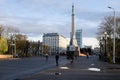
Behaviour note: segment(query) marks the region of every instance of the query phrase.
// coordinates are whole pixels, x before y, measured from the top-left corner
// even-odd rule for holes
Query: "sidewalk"
[[[91,56],[88,60],[86,57],[80,57],[76,60],[75,60],[73,64],[71,64],[69,63],[63,66],[61,66],[48,70],[40,72],[30,76],[30,77],[22,79],[23,80],[120,80],[120,65],[115,64],[111,64],[104,62],[99,61],[98,59],[99,58],[95,56]]]

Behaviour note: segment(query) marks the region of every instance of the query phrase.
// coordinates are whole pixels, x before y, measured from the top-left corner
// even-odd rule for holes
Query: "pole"
[[[116,24],[115,15],[115,10],[113,8],[114,12],[114,25],[113,38],[113,63],[115,63],[115,33],[116,29],[114,28],[116,28]]]
[[[113,33],[113,63],[115,63],[115,38],[116,26],[116,21],[115,17],[116,19],[115,14],[115,9],[111,7],[108,7],[108,8],[113,10],[113,16],[114,20]]]
[[[15,46],[15,51],[14,56],[17,57],[16,52],[16,39],[14,44],[15,44],[14,48]]]
[[[105,36],[105,61],[107,61],[107,57],[106,46],[106,34]]]
[[[104,36],[105,44],[105,55],[104,53],[105,57],[105,61],[107,61],[107,47],[106,49],[107,45],[107,35],[108,37],[107,32],[104,32]]]

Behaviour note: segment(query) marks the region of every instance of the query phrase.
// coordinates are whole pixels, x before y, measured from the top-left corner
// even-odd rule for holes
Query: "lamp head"
[[[114,8],[109,6],[108,7],[108,8],[114,10]]]
[[[107,32],[104,32],[104,35],[107,35]]]
[[[112,9],[112,7],[108,6],[109,9]]]

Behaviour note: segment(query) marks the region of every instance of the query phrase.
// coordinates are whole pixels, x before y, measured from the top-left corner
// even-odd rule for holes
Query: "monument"
[[[68,47],[67,48],[67,59],[72,59],[73,62],[75,55],[76,57],[80,55],[80,49],[77,43],[76,37],[75,34],[75,28],[74,23],[75,25],[74,20],[74,15],[75,17],[74,12],[74,4],[72,4],[72,20],[71,24],[72,22],[71,26],[72,24],[71,29],[71,34],[70,43]]]

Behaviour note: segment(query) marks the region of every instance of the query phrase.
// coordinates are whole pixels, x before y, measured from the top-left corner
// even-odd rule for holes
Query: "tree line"
[[[114,21],[114,17],[110,16],[107,17],[106,16],[99,26],[97,34],[97,39],[99,40],[100,50],[100,54],[101,58],[104,58],[105,57],[104,53],[105,55],[105,48],[107,52],[107,61],[112,62],[113,54],[113,35]],[[119,50],[120,46],[120,17],[117,17],[115,18],[116,22],[115,27],[116,25],[115,29],[116,27],[115,36],[115,58],[116,62],[120,62],[120,48]],[[107,34],[108,35],[106,40],[106,44],[105,43],[105,39],[103,34],[104,34],[105,31]],[[106,49],[105,46],[105,44],[106,45]]]
[[[20,57],[25,57],[36,56],[41,55],[41,53],[49,54],[49,46],[45,45],[43,45],[40,41],[34,42],[35,41],[30,41],[27,39],[27,35],[21,34],[18,28],[10,26],[6,26],[0,25],[0,54],[9,54],[13,55],[17,56],[16,55]]]

